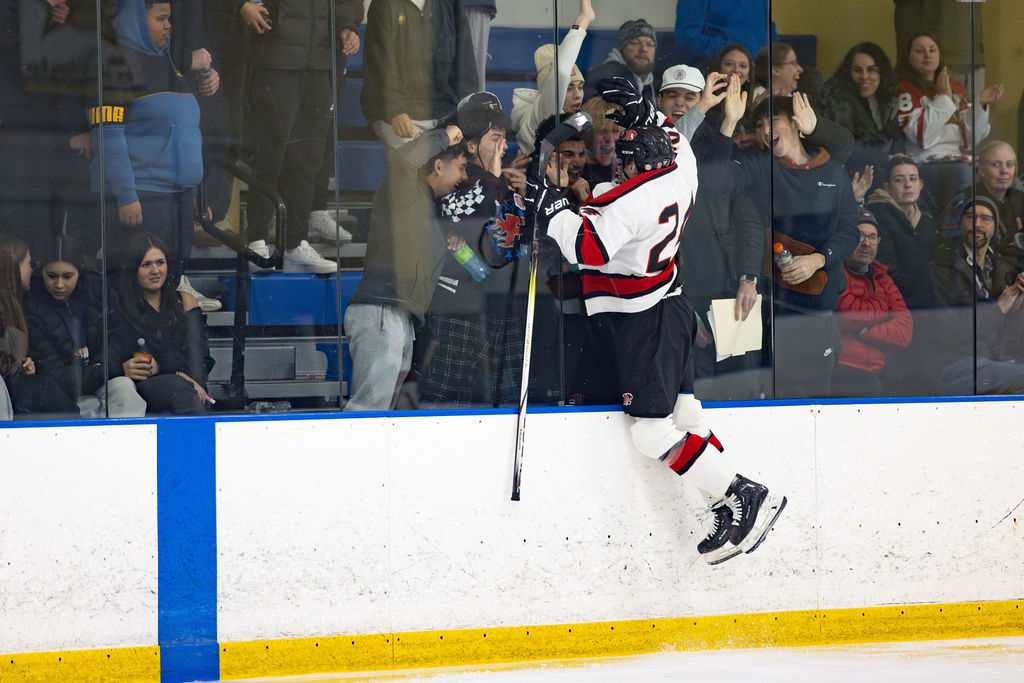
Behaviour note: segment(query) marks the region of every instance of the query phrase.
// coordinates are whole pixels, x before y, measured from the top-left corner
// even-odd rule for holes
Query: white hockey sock
[[[680,430],[701,436],[706,437],[711,433],[704,419],[702,405],[692,394],[678,394],[673,411],[672,418],[675,424]]]
[[[637,449],[646,456],[655,459],[660,458],[676,444],[685,437],[685,433],[676,428],[671,416],[660,418],[635,418],[630,430],[633,441]]]
[[[723,498],[736,474],[735,470],[730,467],[727,458],[715,448],[706,448],[702,454],[694,460],[687,471],[682,474],[685,480],[692,484],[703,494],[710,505]]]

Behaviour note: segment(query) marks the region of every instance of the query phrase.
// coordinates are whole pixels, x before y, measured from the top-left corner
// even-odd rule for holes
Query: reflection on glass
[[[549,171],[551,192],[578,210],[622,180],[615,149],[625,108],[601,97],[604,77],[621,77],[674,122],[696,157],[700,185],[681,235],[676,266],[698,317],[694,354],[696,394],[707,399],[1015,392],[1018,275],[1024,268],[1024,195],[1006,109],[1001,28],[990,34],[987,56],[980,49],[980,16],[994,7],[937,0],[899,0],[885,17],[844,2],[827,10],[777,1],[771,38],[765,1],[749,0],[723,8],[664,1],[634,9],[575,0],[490,3],[337,0],[311,9],[294,0],[230,3],[122,1],[96,4],[16,1],[2,60],[0,230],[18,261],[4,306],[5,385],[0,405],[21,415],[143,415],[131,343],[114,342],[129,324],[120,286],[131,239],[146,231],[160,239],[170,285],[206,315],[210,362],[190,365],[192,411],[339,409],[448,408],[516,405],[521,380],[535,203]],[[601,405],[621,401],[607,344],[586,314],[588,282],[543,236],[539,245],[529,402]],[[763,350],[725,359],[718,354],[710,302],[726,298],[739,319],[753,312],[760,294]],[[539,168],[539,142],[578,109],[592,117],[592,130],[558,142],[551,169]],[[149,414],[178,410],[174,392],[161,390],[149,403]],[[796,263],[777,269],[771,251],[780,240]],[[32,270],[28,292],[18,283],[25,255]]]

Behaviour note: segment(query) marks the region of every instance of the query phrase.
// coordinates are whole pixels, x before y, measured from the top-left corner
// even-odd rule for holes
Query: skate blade
[[[782,496],[781,501],[778,503],[777,508],[767,524],[761,525],[757,521],[748,536],[737,546],[744,552],[749,554],[756,550],[764,540],[783,511],[788,501],[786,497]],[[771,506],[762,505],[762,510]]]
[[[703,556],[708,565],[713,566],[720,564],[743,553],[742,549],[737,546],[728,546],[728,545],[718,550]]]

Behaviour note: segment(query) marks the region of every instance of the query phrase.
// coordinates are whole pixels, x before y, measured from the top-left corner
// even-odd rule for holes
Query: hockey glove
[[[528,191],[527,200],[531,205],[534,211],[535,219],[534,229],[539,230],[541,236],[546,235],[548,226],[552,218],[563,210],[572,210],[572,204],[563,194],[562,190],[549,181],[545,176],[535,182],[531,180],[528,184]]]
[[[606,114],[607,118],[626,129],[656,124],[657,119],[656,112],[652,103],[644,96],[632,79],[617,76],[603,79],[599,83],[602,93],[602,99],[622,107],[622,112],[616,111]]]

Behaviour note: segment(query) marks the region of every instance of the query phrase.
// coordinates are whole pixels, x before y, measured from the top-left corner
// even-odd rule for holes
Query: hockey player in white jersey
[[[698,176],[694,154],[669,119],[655,110],[626,79],[609,79],[602,83],[603,98],[623,107],[624,112],[607,115],[626,129],[615,144],[621,182],[600,184],[577,214],[565,200],[559,200],[545,177],[536,192],[539,227],[555,240],[568,262],[581,273],[587,315],[598,333],[611,346],[616,363],[615,370],[625,412],[632,417],[631,436],[638,451],[662,461],[701,492],[714,514],[714,526],[697,550],[712,565],[757,548],[787,503],[785,497],[771,494],[766,487],[734,472],[723,453],[723,446],[705,422],[701,404],[693,395],[693,369],[691,355],[696,327],[694,312],[679,279],[676,259],[680,238],[697,190]]]

